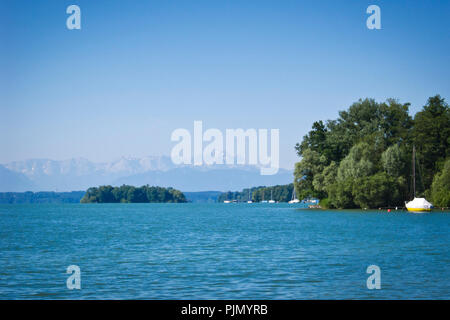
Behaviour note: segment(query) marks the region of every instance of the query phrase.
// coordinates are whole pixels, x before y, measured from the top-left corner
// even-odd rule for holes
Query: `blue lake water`
[[[330,211],[297,209],[287,204],[65,204],[61,205],[0,205],[0,299],[399,299],[450,299],[450,213],[410,214],[405,212],[349,211]],[[81,290],[69,290],[66,285],[68,265],[78,265],[81,270]],[[366,285],[368,265],[378,265],[381,270],[381,290],[369,290]]]

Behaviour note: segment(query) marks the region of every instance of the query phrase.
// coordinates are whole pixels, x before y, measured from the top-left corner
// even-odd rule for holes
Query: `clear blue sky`
[[[204,128],[280,128],[280,159],[282,167],[291,168],[297,159],[293,146],[308,132],[314,120],[336,118],[338,112],[360,98],[371,97],[381,101],[391,97],[412,103],[411,113],[418,111],[430,96],[438,94],[450,100],[450,13],[450,1],[244,1],[240,0],[190,1],[0,1],[0,163],[29,158],[63,159],[81,156],[94,161],[107,161],[123,156],[168,155],[173,145],[169,136],[175,128],[192,129],[194,120],[203,120]],[[66,29],[66,7],[71,4],[79,4],[82,14],[82,30]],[[371,4],[380,5],[382,30],[366,29],[366,8]]]

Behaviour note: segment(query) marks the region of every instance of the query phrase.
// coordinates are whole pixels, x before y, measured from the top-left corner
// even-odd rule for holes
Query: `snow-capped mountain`
[[[59,161],[47,159],[30,159],[23,161],[16,161],[3,165],[7,168],[15,172],[20,172],[30,178],[46,175],[74,175],[78,176],[92,174],[117,175],[122,176],[135,174],[154,170],[161,171],[166,171],[175,167],[170,158],[165,156],[157,157],[155,156],[142,158],[127,158],[123,157],[112,162],[100,163],[95,163],[83,158],[75,158]]]
[[[31,159],[4,164],[0,174],[0,178],[5,177],[0,185],[0,191],[62,191],[85,190],[89,187],[108,184],[115,185],[126,184],[137,185],[150,184],[148,185],[171,186],[186,191],[220,190],[218,191],[237,190],[251,186],[289,183],[293,180],[292,171],[280,169],[278,174],[271,176],[260,176],[258,167],[250,166],[228,166],[220,165],[196,167],[192,166],[177,166],[173,164],[170,157],[164,156],[150,156],[142,158],[128,158],[124,157],[110,162],[96,163],[83,158],[75,158],[61,161],[46,159]]]

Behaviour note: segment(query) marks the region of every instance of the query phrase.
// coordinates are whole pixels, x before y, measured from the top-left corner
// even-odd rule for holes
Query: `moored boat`
[[[424,198],[414,198],[413,200],[406,203],[405,205],[408,211],[413,212],[430,212],[433,207],[433,205]]]
[[[250,190],[249,188],[248,199],[247,203],[251,204],[252,202],[253,204],[252,197],[250,191]]]
[[[405,206],[409,212],[430,212],[433,207],[433,205],[424,198],[416,198],[416,193],[415,172],[415,147],[413,146],[412,166],[413,186],[413,200],[408,202],[405,202]]]
[[[292,197],[290,201],[287,203],[291,204],[300,203],[300,199],[299,201],[296,196],[295,187],[293,189]]]
[[[275,203],[275,200],[273,200],[273,190],[271,190],[271,201],[270,199],[268,203]]]

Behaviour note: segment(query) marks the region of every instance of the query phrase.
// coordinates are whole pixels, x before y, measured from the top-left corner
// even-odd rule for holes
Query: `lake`
[[[59,204],[37,205],[0,205],[0,299],[450,299],[450,213],[413,214],[399,211],[317,210],[299,209],[287,204]],[[81,271],[81,290],[69,290],[66,285],[68,265],[78,265]],[[378,265],[381,271],[381,290],[369,290],[365,284],[369,275],[366,270],[369,265]]]

